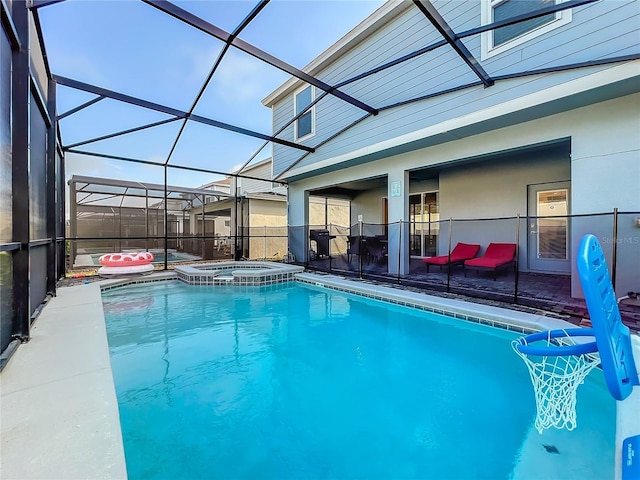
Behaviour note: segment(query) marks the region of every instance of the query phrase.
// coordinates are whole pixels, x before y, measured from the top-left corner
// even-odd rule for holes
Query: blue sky
[[[43,32],[52,73],[179,109],[188,111],[222,46],[221,42],[139,1],[121,0],[104,1],[71,0],[40,9]],[[239,37],[298,68],[303,67],[385,2],[379,0],[288,1],[272,0]],[[290,77],[286,74],[232,47],[228,53],[195,110],[196,114],[267,134],[271,133],[270,111],[260,103],[263,98]],[[206,168],[227,172],[244,163],[262,144],[260,140],[189,121],[170,163]],[[61,121],[62,138],[65,145],[168,118],[162,114],[107,99]],[[84,150],[146,160],[162,161],[166,159],[182,122],[178,121],[144,131],[78,147]],[[67,154],[67,175],[78,174],[162,183],[164,169]],[[203,1],[175,1],[179,6],[229,32],[253,9],[257,1]],[[62,113],[90,99],[92,95],[64,87],[58,87],[58,111]],[[197,187],[217,177],[172,169],[168,183]],[[268,145],[256,159],[268,158],[272,149]]]

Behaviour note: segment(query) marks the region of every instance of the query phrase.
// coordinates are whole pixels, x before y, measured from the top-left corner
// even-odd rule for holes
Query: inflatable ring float
[[[107,276],[114,275],[148,273],[154,270],[151,263],[155,257],[149,252],[133,252],[131,253],[120,253],[106,254],[99,257],[99,262],[101,267],[98,271],[99,275]]]
[[[149,252],[135,252],[133,253],[120,253],[106,254],[99,257],[99,262],[101,266],[117,267],[141,265],[145,265],[151,263],[155,257]]]

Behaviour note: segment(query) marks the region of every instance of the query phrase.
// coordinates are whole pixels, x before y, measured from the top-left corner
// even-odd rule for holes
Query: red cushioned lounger
[[[464,261],[465,277],[467,269],[476,270],[486,270],[493,271],[495,280],[497,275],[497,271],[503,269],[507,268],[515,263],[516,248],[516,244],[506,243],[490,243],[484,255],[480,257]]]
[[[461,264],[466,260],[474,258],[477,254],[481,245],[461,243],[460,241],[451,252],[450,256],[446,255],[424,258],[423,261],[426,265],[428,273],[430,265],[438,265],[441,267],[450,263],[453,265]]]

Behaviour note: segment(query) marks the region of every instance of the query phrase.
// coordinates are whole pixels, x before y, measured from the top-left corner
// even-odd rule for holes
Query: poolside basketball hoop
[[[593,328],[578,328],[544,331],[525,336],[512,342],[513,349],[525,362],[529,370],[535,393],[537,411],[535,426],[539,432],[552,427],[573,430],[576,426],[576,392],[591,370],[600,364],[610,393],[617,400],[621,401],[627,398],[635,386],[640,384],[634,360],[629,330],[622,322],[603,251],[595,236],[587,235],[582,239],[579,249],[577,266]],[[595,341],[585,340],[584,337],[594,337]]]
[[[546,429],[553,427],[560,429],[572,430],[577,426],[576,409],[576,392],[587,376],[600,362],[596,341],[580,342],[581,337],[593,336],[593,330],[577,328],[574,329],[545,331],[532,334],[513,341],[512,345],[515,351],[525,362],[528,368],[535,392],[536,408],[535,428],[541,433]]]

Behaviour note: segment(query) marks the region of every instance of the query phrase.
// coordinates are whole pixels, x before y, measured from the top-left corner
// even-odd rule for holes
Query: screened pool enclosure
[[[540,22],[562,12],[592,4],[596,0],[571,0],[564,2],[526,2],[536,8],[502,12],[503,17],[482,25],[456,27],[438,11],[438,2],[415,0],[409,6],[419,12],[423,27],[440,36],[433,44],[387,45],[398,52],[395,59],[361,71],[358,75],[329,82],[315,72],[285,59],[294,40],[281,30],[260,38],[252,27],[258,23],[305,12],[296,2],[230,2],[224,9],[221,2],[171,2],[164,0],[112,2],[109,6],[127,26],[111,25],[113,33],[124,36],[108,49],[136,49],[140,38],[124,38],[125,32],[137,30],[132,18],[145,18],[160,43],[155,53],[120,71],[101,76],[87,63],[85,73],[74,79],[65,74],[71,69],[58,54],[60,30],[49,30],[47,13],[59,9],[92,9],[92,3],[57,0],[2,0],[0,7],[3,34],[0,39],[0,306],[0,369],[21,342],[29,341],[32,323],[70,269],[95,267],[97,254],[138,248],[155,252],[158,271],[171,268],[172,263],[251,258],[285,259],[292,238],[305,248],[298,262],[320,270],[350,272],[349,262],[333,263],[333,256],[349,257],[347,238],[361,225],[350,206],[356,197],[339,189],[310,194],[308,220],[297,226],[288,221],[287,181],[277,177],[265,163],[274,145],[293,151],[290,169],[365,119],[389,110],[471,88],[493,88],[517,78],[626,62],[640,58],[640,53],[600,57],[596,51],[588,62],[557,64],[544,69],[491,74],[468,45],[485,32],[497,31],[507,39],[520,26]],[[248,79],[237,66],[239,57],[254,80],[264,78],[266,93],[291,78],[303,81],[317,92],[304,108],[262,126],[239,113],[235,117],[218,119],[208,94]],[[394,105],[360,100],[357,83],[433,52],[451,51],[470,76],[447,78],[441,90],[431,85]],[[325,139],[295,142],[282,133],[297,122],[311,132],[306,114],[331,98],[360,113],[361,118]],[[434,254],[434,241],[448,226],[433,207],[435,196],[422,201],[429,204],[428,221],[412,206],[413,226],[407,217],[405,237],[413,256]],[[162,76],[154,65],[163,65],[173,53],[173,46],[185,44],[200,50],[192,72],[187,64],[169,65],[170,72]],[[316,260],[307,255],[317,244],[310,245],[310,230],[330,230],[329,254]],[[625,244],[618,253],[618,266],[635,261],[637,249]],[[179,25],[185,40],[163,37],[163,28]],[[151,91],[156,84],[167,88],[167,104],[157,101]],[[229,144],[242,145],[243,158],[226,159]],[[79,138],[79,124],[93,123],[95,133]],[[193,92],[180,83],[190,75],[196,75],[198,86]],[[158,131],[165,143],[144,142],[145,135]],[[339,2],[325,2],[320,6],[341,16]],[[206,130],[207,145],[193,141],[195,130]],[[384,221],[376,234],[383,236],[396,224]],[[366,262],[354,271],[362,277],[371,263]],[[353,28],[371,12],[365,12],[348,27]],[[438,277],[439,287],[451,284],[446,277]],[[377,280],[396,282],[395,278],[376,275]],[[97,51],[91,61],[100,64],[102,57]],[[262,68],[276,73],[270,81]],[[91,123],[83,116],[96,111]],[[309,17],[291,21],[314,23]],[[637,213],[625,212],[624,217],[634,219]],[[279,47],[269,43],[282,36]],[[615,226],[606,222],[607,236]],[[388,236],[389,247],[399,239]],[[107,149],[108,142],[123,142]]]

